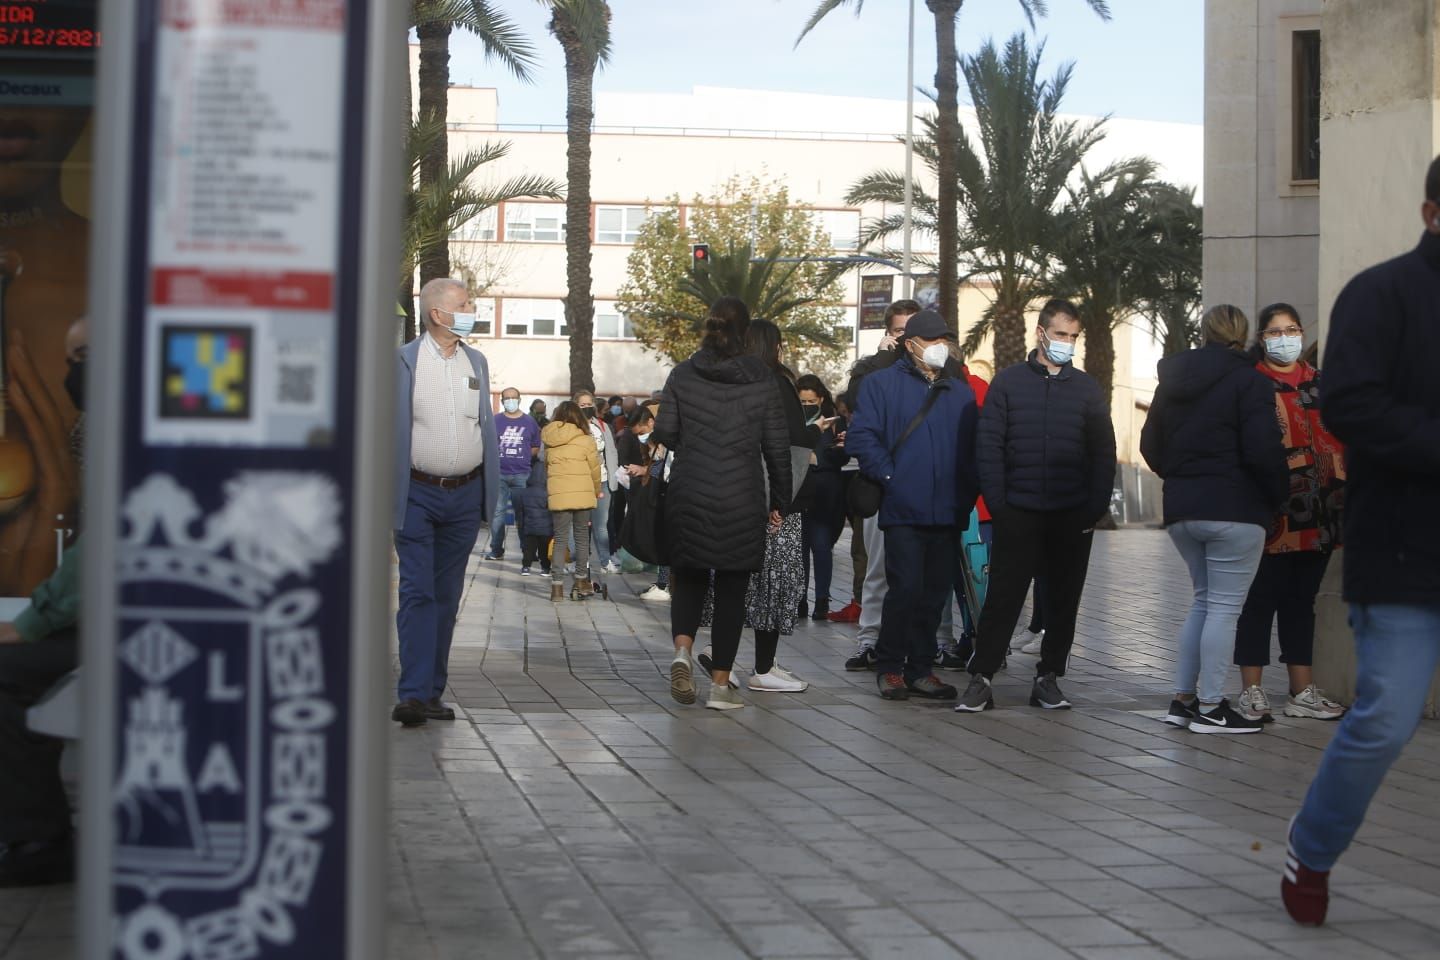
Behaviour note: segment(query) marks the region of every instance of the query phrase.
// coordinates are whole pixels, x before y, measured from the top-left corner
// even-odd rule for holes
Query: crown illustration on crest
[[[224,484],[224,505],[206,517],[191,493],[167,473],[152,474],[128,493],[121,511],[126,524],[118,548],[120,582],[167,582],[212,591],[253,609],[267,600],[287,576],[306,574],[332,556],[342,542],[338,485],[325,474],[295,471],[243,471]]]

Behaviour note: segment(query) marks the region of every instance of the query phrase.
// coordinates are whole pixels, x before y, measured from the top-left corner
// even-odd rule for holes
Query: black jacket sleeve
[[[1165,473],[1165,420],[1168,404],[1163,384],[1157,390],[1152,400],[1140,437],[1140,450],[1142,457],[1152,472],[1163,480]]]
[[[992,514],[1005,509],[1007,504],[1005,466],[1009,411],[1006,381],[997,377],[987,393],[985,404],[980,412],[975,443],[975,455],[980,489]]]
[[[899,357],[897,350],[881,351],[861,359],[853,365],[848,383],[841,397],[852,416],[857,409],[861,383],[866,376],[880,369],[884,369],[894,363]]]
[[[762,454],[768,474],[770,509],[784,513],[788,511],[792,493],[792,476],[789,457],[790,437],[786,413],[779,384],[772,381],[763,412],[761,423]]]
[[[1240,423],[1241,461],[1260,487],[1269,503],[1278,510],[1285,502],[1289,494],[1289,473],[1282,435],[1276,413],[1274,387],[1261,373],[1251,371],[1245,378],[1238,397]]]
[[[663,388],[661,402],[652,432],[652,440],[670,450],[681,450],[680,421],[675,389],[676,371],[672,371]]]
[[[1368,271],[1353,279],[1342,291],[1335,304],[1325,356],[1325,380],[1320,402],[1326,427],[1349,448],[1396,469],[1432,477],[1440,476],[1440,416],[1419,403],[1409,402],[1396,389],[1396,369],[1401,359],[1397,346],[1406,342],[1403,305],[1375,271]]]
[[[1117,464],[1117,447],[1113,423],[1103,395],[1098,386],[1086,404],[1085,417],[1086,448],[1090,463],[1090,492],[1089,507],[1097,519],[1108,513],[1113,493]]]

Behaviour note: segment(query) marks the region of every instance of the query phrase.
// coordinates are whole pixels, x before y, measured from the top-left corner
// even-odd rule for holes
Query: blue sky
[[[612,0],[613,61],[597,75],[596,90],[632,92],[686,92],[695,86],[721,86],[900,99],[905,94],[906,0],[867,0],[858,20],[849,9],[834,12],[796,48],[793,43],[817,0]],[[1045,75],[1066,59],[1077,64],[1064,105],[1068,112],[1199,124],[1203,113],[1203,0],[1110,0],[1112,21],[1102,22],[1083,0],[1049,0],[1050,17],[1037,21],[1036,35],[1046,40]],[[452,40],[451,82],[498,87],[502,123],[564,123],[564,69],[558,44],[548,33],[543,5],[533,0],[499,0],[534,42],[543,61],[533,84],[516,82],[500,65],[487,61],[474,37],[458,34]],[[1028,28],[1018,0],[966,0],[958,22],[958,44],[962,53],[972,51],[987,37],[1003,40],[1016,30]],[[918,86],[933,86],[934,52],[933,21],[922,0],[916,0],[916,80]]]

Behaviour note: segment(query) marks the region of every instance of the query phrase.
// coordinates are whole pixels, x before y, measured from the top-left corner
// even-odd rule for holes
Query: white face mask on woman
[[[1266,356],[1272,361],[1278,364],[1287,365],[1294,363],[1300,356],[1303,350],[1303,335],[1285,335],[1272,339],[1265,339],[1264,344]]]

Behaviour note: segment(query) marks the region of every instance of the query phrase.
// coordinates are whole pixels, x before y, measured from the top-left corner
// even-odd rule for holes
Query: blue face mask
[[[1075,343],[1054,340],[1042,332],[1042,349],[1051,363],[1062,366],[1072,360],[1075,349]]]
[[[610,412],[612,416],[619,416],[623,413],[623,408],[619,405],[612,405],[610,408]]]
[[[501,400],[503,408],[506,413],[513,413],[518,412],[520,405],[519,399],[506,398]]]
[[[441,312],[452,315],[452,323],[449,328],[454,335],[461,337],[468,336],[474,329],[476,322],[476,314],[446,311],[442,309]]]
[[[1265,339],[1264,344],[1267,357],[1278,364],[1287,365],[1294,363],[1300,356],[1303,350],[1303,335],[1290,336],[1286,335],[1273,339]]]

